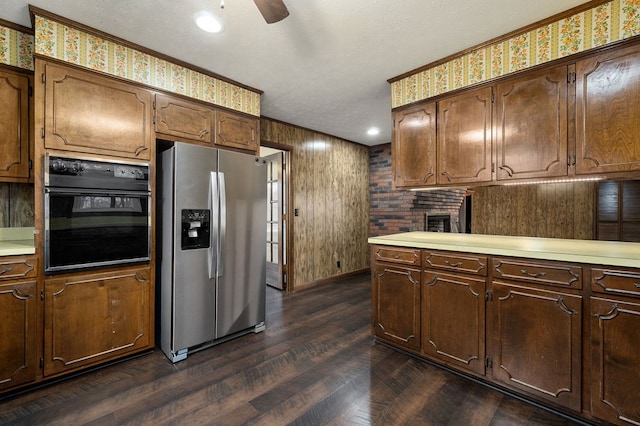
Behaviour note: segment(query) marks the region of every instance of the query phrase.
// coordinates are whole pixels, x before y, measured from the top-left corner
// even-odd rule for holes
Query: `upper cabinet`
[[[492,102],[492,87],[484,87],[479,89],[471,90],[442,99],[438,104],[437,129],[437,167],[438,173],[437,184],[453,184],[483,182],[490,181],[492,176],[491,118]]]
[[[150,160],[154,137],[152,126],[152,93],[146,89],[91,72],[53,63],[46,62],[41,65],[42,76],[45,86],[45,113],[44,141],[45,148]]]
[[[640,171],[640,44],[626,48],[610,50],[598,55],[576,62],[576,174],[583,174]]]
[[[495,92],[495,146],[497,153],[496,176],[497,180],[507,180],[521,178],[533,178],[566,176],[568,171],[567,160],[567,117],[568,67],[565,65],[532,72],[496,85]]]
[[[394,117],[392,160],[393,176],[395,187],[412,187],[436,184],[436,102],[430,102],[407,109],[395,112]]]
[[[224,147],[241,150],[247,152],[254,153],[258,152],[260,143],[259,138],[259,118],[247,116],[217,109],[215,121],[215,144]]]
[[[215,111],[212,107],[208,107],[199,103],[193,102],[162,94],[158,94],[155,98],[155,131],[160,136],[166,135],[171,138],[177,138],[183,140],[201,142],[208,144],[212,144],[214,139],[212,130],[214,121]]]
[[[29,125],[29,96],[30,76],[3,68],[0,69],[0,181],[22,181],[28,179],[30,175],[30,148]]]
[[[590,175],[605,175],[617,178],[637,178],[640,174],[640,42],[597,52],[573,62],[568,58],[497,80],[492,84],[462,90],[453,95],[445,95],[436,100],[428,100],[394,112],[395,131],[392,149],[395,186],[407,188],[434,185],[465,185],[500,184],[515,180],[549,179]],[[432,120],[427,121],[430,127],[409,127],[409,122],[424,122],[436,104],[436,149],[432,143]],[[434,155],[436,159],[435,178],[431,177]]]

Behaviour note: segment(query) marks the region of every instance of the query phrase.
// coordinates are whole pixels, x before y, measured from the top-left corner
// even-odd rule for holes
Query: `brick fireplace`
[[[370,201],[370,236],[377,236],[403,232],[427,230],[429,217],[449,217],[449,226],[455,229],[459,229],[459,220],[460,208],[465,198],[466,190],[462,189],[449,189],[426,191],[393,190],[392,185],[391,152],[391,144],[372,146],[369,151]],[[442,221],[443,231],[445,225]]]

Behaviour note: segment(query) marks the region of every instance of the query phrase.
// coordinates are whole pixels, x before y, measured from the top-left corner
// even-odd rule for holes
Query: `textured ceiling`
[[[285,0],[291,16],[278,23],[268,25],[263,20],[252,0],[225,0],[225,8],[220,10],[220,0],[0,0],[0,18],[29,27],[28,3],[35,6],[264,91],[261,102],[262,115],[368,145],[390,143],[392,122],[389,79],[477,44],[582,4],[582,0]],[[193,23],[193,14],[207,9],[224,20],[225,31],[217,35],[202,32]],[[366,131],[371,125],[381,128],[379,136],[367,136]]]

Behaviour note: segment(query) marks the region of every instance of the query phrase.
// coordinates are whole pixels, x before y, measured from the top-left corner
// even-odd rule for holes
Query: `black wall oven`
[[[45,273],[50,274],[122,264],[142,263],[150,261],[151,235],[151,202],[148,164],[107,161],[46,155],[44,169]]]

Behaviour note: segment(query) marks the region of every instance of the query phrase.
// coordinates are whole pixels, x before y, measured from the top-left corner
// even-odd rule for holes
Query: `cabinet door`
[[[640,303],[624,302],[618,299],[604,299],[593,297],[591,301],[591,372],[592,376],[591,391],[591,409],[594,416],[616,424],[640,424],[640,414],[638,397],[640,393],[640,353],[637,346],[640,341]]]
[[[128,84],[90,72],[45,62],[45,148],[150,160],[154,137],[151,126],[152,108],[152,93],[132,84]]]
[[[425,354],[441,362],[479,374],[485,375],[485,279],[431,271],[424,271],[423,275],[422,332],[422,347]]]
[[[22,282],[0,285],[0,343],[0,390],[5,389],[34,380],[38,372],[37,359],[36,336],[36,281]]]
[[[9,181],[13,178],[29,178],[29,109],[28,102],[29,76],[0,68],[0,180]]]
[[[225,111],[217,110],[215,119],[216,123],[215,128],[216,133],[215,138],[215,144],[227,147],[238,149],[252,153],[258,153],[260,143],[259,138],[259,118],[255,119]]]
[[[508,283],[492,281],[492,300],[488,304],[490,323],[486,333],[491,345],[487,352],[492,360],[492,378],[500,384],[535,397],[550,401],[576,411],[581,410],[581,296],[552,291],[537,290]]]
[[[436,184],[436,105],[434,101],[394,113],[394,120],[392,154],[393,179],[395,187],[417,187]]]
[[[567,160],[567,66],[559,66],[551,69],[528,73],[524,76],[497,85],[495,89],[495,144],[497,152],[497,180],[505,180],[523,178],[557,177],[566,176],[568,171]]]
[[[156,111],[155,128],[156,132],[170,137],[207,143],[213,143],[213,132],[214,116],[215,112],[213,108],[208,108],[203,105],[179,99],[167,95],[157,94],[155,104]]]
[[[398,267],[382,264],[375,264],[373,270],[372,308],[373,312],[372,321],[373,331],[376,336],[388,341],[410,349],[420,350],[420,305],[421,301],[420,270],[410,268]]]
[[[629,48],[612,50],[593,57],[576,62],[576,174],[640,171],[640,44]]]
[[[439,184],[462,184],[491,181],[492,176],[492,152],[491,109],[492,87],[480,88],[442,99],[438,104],[437,129],[438,173],[437,180]]]
[[[152,336],[151,287],[148,268],[144,269],[108,273],[82,274],[45,280],[45,355],[44,372],[46,376],[114,359],[124,355],[150,347],[154,344]]]

